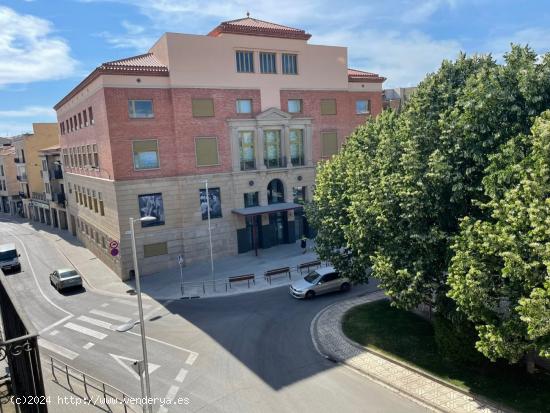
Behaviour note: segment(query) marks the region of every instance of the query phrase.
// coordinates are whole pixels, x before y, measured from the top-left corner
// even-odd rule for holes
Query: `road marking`
[[[194,352],[192,353],[190,353],[185,362],[186,364],[191,365],[194,363],[198,356],[198,353]]]
[[[39,345],[44,348],[48,350],[56,353],[70,360],[73,360],[80,355],[75,352],[64,347],[39,337]]]
[[[173,401],[179,390],[179,386],[172,385],[169,389],[165,397],[165,401],[169,403]],[[158,413],[165,413],[169,410],[163,405],[159,407]]]
[[[131,306],[135,308],[137,306],[137,302],[132,301],[128,301],[124,299],[118,298],[114,298],[111,300],[128,306]],[[143,309],[147,309],[151,307],[151,305],[149,304],[142,304]]]
[[[65,323],[64,327],[81,333],[90,336],[97,338],[101,340],[107,337],[107,334],[102,333],[70,322],[66,324]]]
[[[82,347],[87,350],[88,350],[95,345],[93,344],[95,343],[89,342]]]
[[[76,319],[83,321],[96,326],[111,330],[112,324],[104,321],[89,317],[82,315],[84,316],[80,316]]]
[[[176,382],[182,383],[184,380],[188,372],[187,370],[182,368],[179,372],[175,379]]]
[[[92,314],[93,314],[118,321],[125,323],[130,322],[131,318],[126,317],[98,310],[93,309],[93,310],[88,311]]]
[[[57,335],[59,332],[59,330],[54,330],[50,332],[50,335],[53,336]]]
[[[31,271],[36,284],[41,294],[50,304],[56,308],[69,316],[73,317],[73,314],[54,303],[50,298],[46,296],[41,287],[39,283],[31,261],[30,256],[28,253],[25,245],[17,235],[11,234],[15,239],[17,239],[23,248],[23,250],[27,258],[28,264]]]
[[[73,317],[73,315],[69,315],[46,327],[39,331],[39,334],[42,334],[51,329],[65,322]]]
[[[101,304],[100,308],[101,307],[105,308],[105,307],[109,306],[109,303],[105,303]]]
[[[134,377],[138,380],[140,379],[139,375],[133,367],[134,363],[138,360],[124,356],[108,353],[114,360]],[[149,374],[151,374],[161,366],[153,363],[148,363]]]
[[[199,354],[199,353],[193,351],[170,343],[165,342],[161,340],[147,336],[146,335],[146,339],[165,345],[169,347],[177,349],[191,354],[186,362],[187,364],[191,364],[195,361]],[[130,331],[128,331],[125,333],[134,335],[138,337],[141,337],[141,335],[137,333]],[[189,362],[190,357],[191,358],[193,359]]]

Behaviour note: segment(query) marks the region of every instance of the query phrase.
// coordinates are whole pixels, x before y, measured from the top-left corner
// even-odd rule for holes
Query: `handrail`
[[[70,379],[76,380],[84,385],[84,391],[91,403],[95,406],[96,404],[93,399],[89,398],[88,389],[89,388],[99,391],[103,396],[103,400],[108,407],[107,398],[108,397],[117,401],[117,405],[121,404],[124,408],[124,412],[126,413],[130,410],[137,413],[137,411],[128,401],[130,398],[125,392],[94,377],[66,364],[62,361],[51,356],[50,358],[51,371],[55,381],[58,381],[55,371],[57,370],[65,375],[68,385],[71,386]],[[71,373],[75,372],[82,377]],[[116,392],[119,394],[112,394]]]

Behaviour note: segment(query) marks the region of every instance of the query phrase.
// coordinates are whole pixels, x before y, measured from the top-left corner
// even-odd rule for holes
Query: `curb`
[[[445,409],[419,397],[414,394],[396,386],[388,380],[373,375],[368,372],[353,365],[343,358],[324,349],[317,336],[319,318],[325,313],[334,307],[344,302],[338,302],[330,305],[321,310],[312,320],[310,327],[310,334],[316,351],[324,358],[335,363],[340,364],[400,395],[416,403],[433,411],[440,412],[453,413],[457,411]],[[516,413],[508,408],[505,410],[482,396],[468,392],[456,386],[430,374],[376,350],[368,348],[350,339],[343,333],[342,326],[342,321],[346,314],[352,309],[356,307],[368,303],[360,303],[347,309],[340,317],[338,321],[338,327],[336,332],[346,343],[363,352],[368,353],[422,376],[441,385],[458,392],[477,401],[481,404],[500,412]],[[363,297],[358,295],[345,301],[354,300]],[[382,297],[371,302],[387,299],[386,297]],[[377,292],[373,292],[363,296],[369,296]]]

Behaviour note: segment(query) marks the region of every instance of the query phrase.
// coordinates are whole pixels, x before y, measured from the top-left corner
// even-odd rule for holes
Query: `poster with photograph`
[[[222,218],[222,213],[220,192],[220,188],[209,188],[208,190],[210,209],[210,219],[218,218]],[[206,194],[206,189],[200,189],[200,205],[202,217],[203,221],[208,219],[208,204]]]
[[[140,217],[151,216],[156,217],[155,221],[146,222],[142,222],[142,227],[146,227],[159,225],[163,225],[165,221],[163,202],[161,193],[152,194],[140,195],[138,196],[140,213]]]

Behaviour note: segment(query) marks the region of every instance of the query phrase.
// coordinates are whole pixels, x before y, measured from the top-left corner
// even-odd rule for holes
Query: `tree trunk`
[[[535,372],[535,355],[534,351],[531,351],[527,352],[525,357],[526,363],[526,369],[529,374],[534,374]]]

